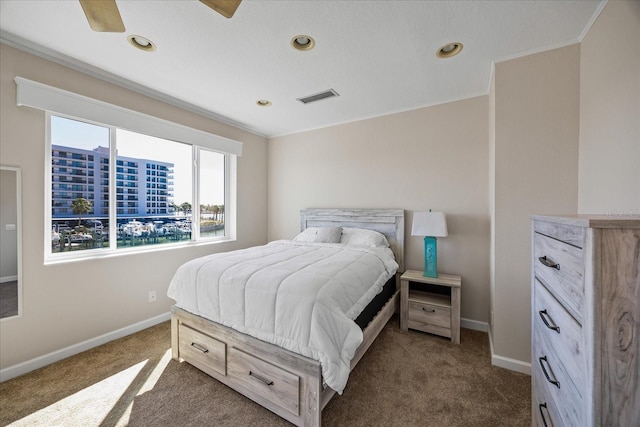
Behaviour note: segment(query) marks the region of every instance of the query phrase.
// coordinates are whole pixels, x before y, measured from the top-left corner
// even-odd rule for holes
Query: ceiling
[[[0,0],[0,37],[4,43],[16,46],[138,91],[267,137],[288,134],[488,94],[493,62],[579,42],[603,6],[601,1],[268,1],[243,0],[232,19],[224,18],[198,1],[144,1],[118,0],[117,4],[126,28],[125,33],[99,33],[91,30],[78,1],[69,0],[53,1]],[[143,36],[158,45],[155,52],[147,52],[131,47],[126,37],[133,34]],[[299,33],[314,37],[316,47],[308,52],[291,48],[290,40]],[[459,55],[445,59],[436,57],[436,50],[450,42],[461,42],[465,46]],[[304,105],[296,99],[334,88],[339,96]],[[262,98],[271,101],[271,107],[261,107],[255,103]]]

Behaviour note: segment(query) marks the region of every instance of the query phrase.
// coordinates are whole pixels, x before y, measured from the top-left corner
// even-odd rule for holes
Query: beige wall
[[[413,211],[430,209],[445,211],[450,235],[438,241],[439,271],[460,274],[463,279],[462,302],[462,317],[483,322],[487,321],[489,302],[489,235],[488,178],[488,98],[484,96],[451,103],[277,138],[269,139],[269,239],[291,238],[299,232],[299,211],[303,208],[336,207],[375,208],[401,208],[406,210],[406,268],[423,270],[423,238],[410,236]]]
[[[176,268],[186,260],[210,253],[266,243],[267,142],[263,138],[143,96],[10,47],[0,45],[0,91],[2,95],[0,109],[0,151],[1,163],[22,167],[23,192],[23,317],[0,323],[0,368],[6,368],[168,312],[172,301],[166,297],[167,286]],[[238,160],[238,238],[236,242],[166,250],[156,252],[53,265],[43,266],[44,242],[44,200],[47,195],[44,188],[45,130],[45,112],[16,105],[14,77],[18,75],[110,103],[244,142],[243,156]],[[157,290],[157,302],[148,304],[148,291]]]
[[[578,44],[495,64],[495,173],[494,239],[495,243],[493,297],[494,322],[492,336],[495,354],[501,357],[523,361],[530,361],[530,214],[573,213],[577,212],[578,166],[579,83],[580,50]]]
[[[580,133],[579,184],[579,213],[640,214],[640,1],[610,1],[606,6],[581,43]]]
[[[530,360],[530,244],[528,215],[532,213],[625,213],[640,214],[640,3],[632,1],[609,1],[580,44],[496,64],[496,70],[489,98],[494,97],[495,130],[490,130],[490,146],[494,164],[490,165],[492,186],[492,230],[491,305],[494,312],[494,324],[491,329],[495,356],[525,362]]]

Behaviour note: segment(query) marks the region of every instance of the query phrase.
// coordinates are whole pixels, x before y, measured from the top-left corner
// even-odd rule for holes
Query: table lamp
[[[412,232],[412,236],[424,236],[424,276],[438,278],[437,265],[437,237],[446,237],[448,234],[445,214],[442,212],[432,212],[429,209],[429,212],[415,212],[413,216]]]

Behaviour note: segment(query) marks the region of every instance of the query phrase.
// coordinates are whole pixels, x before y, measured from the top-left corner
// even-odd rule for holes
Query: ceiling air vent
[[[332,97],[339,96],[339,95],[335,90],[331,89],[327,90],[317,94],[316,94],[305,97],[299,98],[297,98],[297,100],[305,104],[306,104],[324,99]]]

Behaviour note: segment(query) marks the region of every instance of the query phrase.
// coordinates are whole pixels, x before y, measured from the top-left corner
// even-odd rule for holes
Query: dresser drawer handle
[[[249,376],[250,376],[260,382],[268,386],[272,386],[274,383],[273,381],[269,381],[269,380],[251,371],[249,371]]]
[[[559,270],[560,270],[560,265],[554,262],[546,256],[541,256],[543,257],[539,257],[539,261],[544,265],[547,267],[552,268]]]
[[[539,311],[539,315],[546,327],[557,332],[558,333],[560,333],[560,330],[559,326],[555,325],[555,323],[547,312],[546,308],[545,310],[541,310]],[[553,322],[553,327],[549,322],[550,320],[552,324]],[[549,321],[547,319],[548,317]]]
[[[546,402],[545,403],[539,404],[539,409],[540,413],[544,426],[544,427],[548,427],[548,425],[546,421],[546,418],[543,411],[543,407],[548,413],[548,410]]]
[[[429,310],[424,307],[422,307],[422,310],[428,312],[434,313],[437,311],[434,309],[429,309]]]
[[[205,354],[209,352],[210,351],[201,345],[194,342],[192,342],[190,346],[200,351]]]
[[[549,371],[553,374],[553,371],[552,371],[546,356],[541,356],[543,357],[539,357],[539,363],[548,382],[549,382],[554,385],[558,388],[560,388],[560,383],[555,378],[555,374],[553,380],[551,379],[549,374],[543,363],[543,360],[548,367],[549,367]]]

